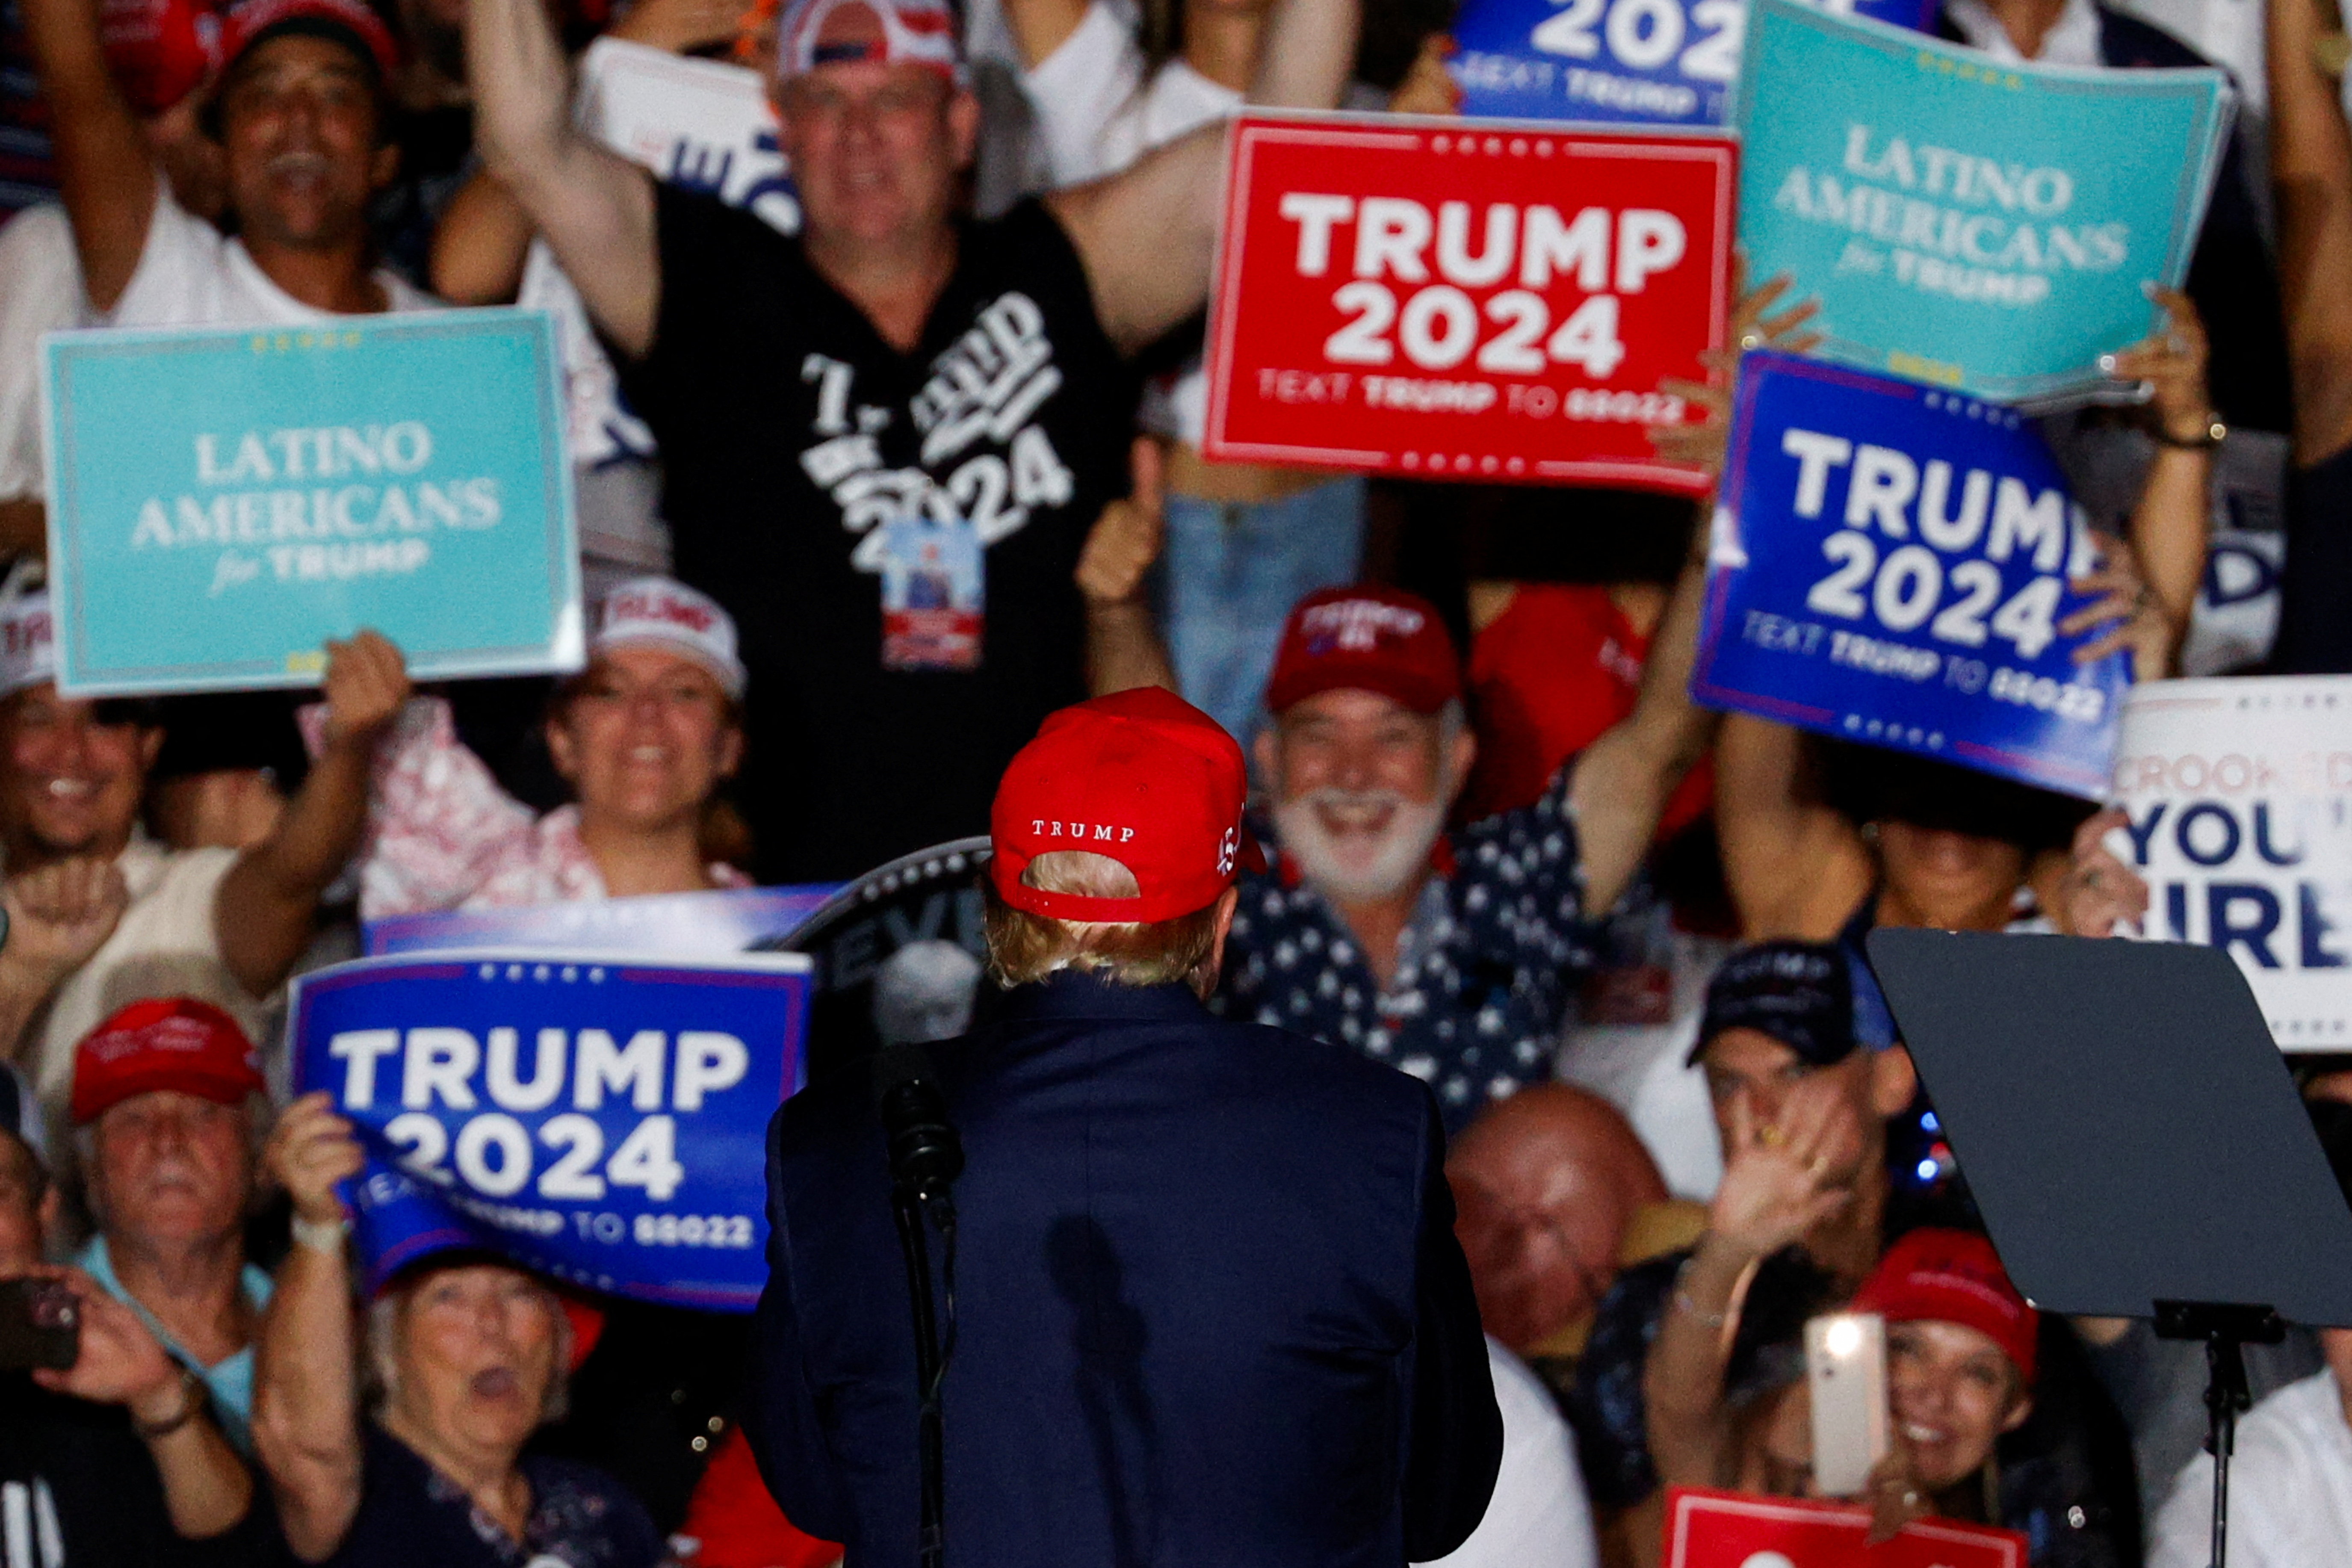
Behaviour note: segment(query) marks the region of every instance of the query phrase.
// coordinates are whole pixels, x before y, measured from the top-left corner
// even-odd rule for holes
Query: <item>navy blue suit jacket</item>
[[[955,1194],[960,1218],[956,1350],[944,1384],[946,1552],[954,1568],[1390,1568],[1451,1551],[1482,1517],[1500,1458],[1501,1432],[1466,1267],[1454,1240],[1436,1107],[1423,1084],[1344,1050],[1275,1029],[1214,1019],[1183,986],[1130,989],[1070,972],[1008,994],[995,1023],[931,1051],[969,1161]],[[864,1072],[848,1071],[812,1086],[781,1108],[769,1137],[770,1279],[760,1307],[758,1385],[749,1432],[772,1493],[797,1527],[847,1544],[849,1568],[915,1563],[919,1483],[912,1341],[906,1279],[891,1219],[885,1144]]]

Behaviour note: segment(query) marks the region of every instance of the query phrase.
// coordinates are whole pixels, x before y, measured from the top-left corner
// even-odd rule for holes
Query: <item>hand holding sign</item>
[[[1818,300],[1807,300],[1773,317],[1765,313],[1787,293],[1792,280],[1784,274],[1754,289],[1746,289],[1744,258],[1735,254],[1733,274],[1736,300],[1728,329],[1728,345],[1706,351],[1698,357],[1710,374],[1702,383],[1671,377],[1661,380],[1660,390],[1684,398],[1687,405],[1703,410],[1704,417],[1696,423],[1669,423],[1652,426],[1647,432],[1653,446],[1664,459],[1701,469],[1714,479],[1721,475],[1740,355],[1752,349],[1768,346],[1792,354],[1805,354],[1821,342],[1819,333],[1803,329],[1819,311]]]
[[[2110,835],[2128,826],[2127,814],[2111,807],[2095,814],[2078,827],[2072,841],[2070,868],[2060,882],[2060,906],[2052,911],[2053,920],[2063,933],[2100,938],[2113,936],[2121,925],[2136,926],[2146,917],[2149,904],[2149,887],[2105,842]]]
[[[2068,588],[2078,596],[2101,595],[2058,623],[2059,635],[2074,638],[2097,630],[2100,636],[2075,647],[2071,656],[2077,665],[2088,666],[2114,652],[2129,651],[2137,680],[2158,680],[2168,675],[2179,634],[2156,603],[2137,566],[2131,546],[2122,540],[2103,541],[2098,565],[2072,578]]]
[[[365,1162],[365,1154],[355,1136],[352,1123],[335,1112],[332,1095],[321,1089],[298,1097],[283,1112],[273,1128],[265,1152],[264,1167],[289,1196],[296,1217],[313,1225],[338,1225],[347,1217],[347,1208],[336,1187],[359,1173]]]
[[[2101,359],[2100,369],[2118,380],[2143,383],[2152,395],[2150,410],[2163,437],[2175,443],[2194,443],[2210,440],[2215,418],[2207,382],[2208,338],[2194,303],[2181,291],[2151,286],[2147,291],[2167,318],[2158,331],[2125,350]]]
[[[363,629],[349,641],[328,640],[323,690],[328,709],[322,743],[330,751],[370,748],[399,713],[413,693],[400,650],[378,631]]]

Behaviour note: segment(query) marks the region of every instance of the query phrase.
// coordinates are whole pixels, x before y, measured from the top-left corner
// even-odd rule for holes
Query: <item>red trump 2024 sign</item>
[[[1664,1568],[2026,1568],[2026,1537],[2014,1531],[1931,1519],[1913,1521],[1886,1542],[1870,1543],[1871,1511],[1859,1506],[1769,1499],[1695,1489],[1675,1489],[1669,1491],[1663,1555]]]
[[[1701,351],[1721,344],[1727,314],[1737,155],[1733,142],[1713,134],[1624,134],[1553,124],[1374,116],[1246,116],[1234,125],[1209,350],[1210,385],[1205,454],[1214,460],[1335,467],[1395,475],[1635,487],[1696,494],[1707,488],[1703,473],[1656,458],[1644,427],[1698,416],[1659,385],[1662,378],[1699,379]]]

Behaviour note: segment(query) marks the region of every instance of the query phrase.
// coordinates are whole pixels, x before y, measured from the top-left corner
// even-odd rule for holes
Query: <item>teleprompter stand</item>
[[[2199,945],[1885,929],[1867,938],[1871,962],[2009,1274],[2037,1308],[2068,1316],[2152,1318],[2160,1336],[2204,1342],[2208,1356],[2209,1447],[2215,1458],[2212,1563],[2226,1563],[2228,1469],[2237,1417],[2250,1404],[2242,1346],[2278,1341],[2285,1320],[2314,1326],[2352,1326],[2352,1219],[2258,1005],[2227,954]]]
[[[2211,1522],[2211,1568],[2223,1568],[2226,1559],[2228,1483],[2237,1419],[2252,1404],[2242,1352],[2246,1343],[2278,1343],[2284,1337],[2284,1322],[2269,1308],[2159,1300],[2155,1303],[2155,1332],[2162,1338],[2203,1341],[2206,1350],[2209,1380],[2204,1398],[2208,1412],[2207,1450],[2214,1458]]]

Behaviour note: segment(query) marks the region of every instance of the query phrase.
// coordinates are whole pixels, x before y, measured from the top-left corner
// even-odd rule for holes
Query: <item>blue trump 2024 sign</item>
[[[2079,665],[2072,651],[2099,634],[2063,637],[2057,625],[2086,602],[2067,585],[2095,564],[2097,548],[2055,462],[2032,426],[2015,412],[1958,395],[1765,351],[1743,358],[1725,480],[1714,524],[1705,614],[1691,688],[1694,700],[1852,740],[1961,763],[2041,787],[2096,799],[2106,789],[2122,693],[2131,680],[2126,653]]]
[[[1466,0],[1451,31],[1459,47],[1450,62],[1467,114],[1490,117],[1712,125],[1725,123],[1748,23],[1748,0]],[[1902,27],[1924,28],[1937,11],[1938,0],[1824,0],[1825,11],[1868,16]]]
[[[748,1311],[765,1279],[764,1131],[776,1106],[803,1084],[809,960],[787,953],[704,963],[510,952],[358,961],[302,976],[295,984],[292,1022],[297,1091],[325,1090],[357,1128],[369,1162],[347,1188],[359,1254],[373,1282],[432,1252],[459,1247],[494,1250],[551,1277],[637,1300]]]
[[[418,678],[575,669],[583,658],[580,593],[570,468],[563,456],[559,356],[551,321],[541,312],[500,310],[337,318],[314,328],[65,332],[44,339],[49,558],[61,689],[92,694],[291,686],[317,681],[324,640],[372,626],[400,644]]]
[[[1742,135],[1739,234],[1751,279],[1792,276],[1791,298],[1821,300],[1819,356],[2012,402],[2056,401],[2107,387],[2095,361],[2148,333],[2157,319],[2144,285],[2177,285],[2185,273],[2231,120],[2232,100],[2219,71],[2074,69],[1997,63],[1976,52],[1863,19],[1828,16],[1791,0],[1752,0],[1736,120]]]

